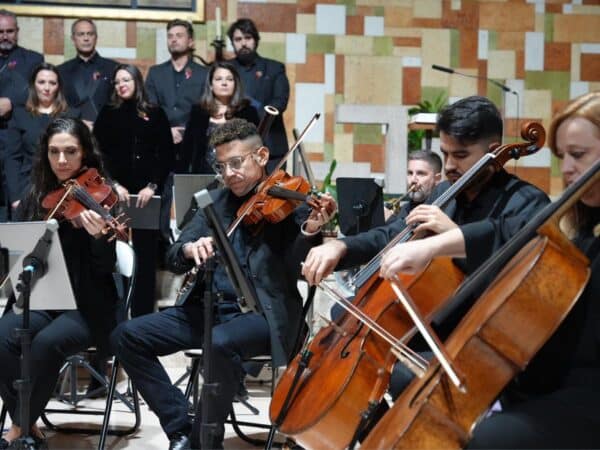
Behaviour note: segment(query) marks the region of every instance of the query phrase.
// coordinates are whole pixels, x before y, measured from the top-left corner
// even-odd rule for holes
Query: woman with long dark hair
[[[34,69],[29,81],[28,96],[25,106],[15,108],[8,126],[6,141],[6,155],[5,168],[10,202],[14,209],[29,187],[33,156],[37,153],[39,138],[51,120],[58,117],[69,117],[76,118],[80,117],[80,111],[75,108],[69,108],[63,93],[63,86],[61,78],[55,66],[48,63],[42,63]]]
[[[176,163],[176,172],[181,173],[214,173],[212,166],[214,159],[213,150],[208,148],[209,136],[216,127],[235,117],[244,119],[256,125],[259,123],[259,116],[256,110],[245,97],[240,77],[234,66],[227,62],[215,62],[210,68],[200,102],[192,107],[190,118],[186,126],[182,146],[182,152]]]
[[[108,349],[108,335],[116,324],[117,295],[112,275],[116,259],[114,242],[109,242],[107,236],[102,233],[104,221],[95,211],[84,210],[75,220],[61,222],[58,232],[77,306],[76,310],[65,311],[47,310],[32,310],[30,314],[30,329],[32,333],[30,366],[31,372],[31,391],[29,420],[32,427],[29,434],[35,439],[37,447],[44,448],[43,435],[35,424],[46,405],[55,387],[60,369],[66,358],[94,345],[102,349]],[[18,218],[24,221],[43,220],[47,212],[41,205],[43,199],[50,192],[60,187],[61,183],[77,176],[87,168],[96,168],[101,175],[105,175],[100,155],[95,146],[95,142],[87,126],[78,119],[57,118],[51,121],[41,139],[33,170],[32,184],[29,192],[24,198],[17,211]],[[7,448],[11,442],[21,436],[19,404],[13,382],[20,377],[20,346],[12,331],[22,325],[22,318],[11,310],[15,299],[13,295],[9,300],[7,310],[0,320],[0,395],[12,419],[12,426],[0,441],[0,449]]]
[[[160,195],[173,165],[172,137],[166,113],[159,107],[148,102],[141,73],[136,66],[129,64],[119,64],[115,69],[113,76],[114,90],[110,103],[102,109],[94,125],[94,132],[107,165],[108,170],[119,194],[120,201],[129,203],[129,193],[138,194],[136,207],[144,208],[153,195]],[[132,229],[132,239],[138,262],[137,269],[137,280],[132,301],[132,317],[154,312],[154,305],[156,274],[156,266],[159,238],[159,230]]]

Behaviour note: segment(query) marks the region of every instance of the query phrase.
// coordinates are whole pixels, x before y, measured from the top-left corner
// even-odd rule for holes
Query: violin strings
[[[406,345],[402,343],[400,339],[396,339],[393,335],[375,321],[366,315],[357,307],[351,302],[345,298],[325,282],[323,282],[318,285],[326,293],[337,303],[372,331],[392,346],[391,351],[396,350],[413,364],[423,370],[427,368],[428,362],[423,357]]]
[[[89,209],[93,210],[98,213],[106,220],[111,220],[112,216],[103,208],[99,204],[88,192],[79,185],[74,185],[73,192],[76,198],[85,206]]]

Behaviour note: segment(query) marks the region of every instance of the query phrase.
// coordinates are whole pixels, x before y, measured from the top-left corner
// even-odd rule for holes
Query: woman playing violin
[[[106,225],[100,215],[93,211],[85,210],[74,220],[61,222],[58,232],[78,309],[70,311],[57,311],[53,310],[31,311],[30,326],[32,331],[31,352],[31,369],[32,393],[30,403],[31,436],[35,437],[38,447],[43,448],[45,444],[42,434],[35,424],[49,399],[56,384],[60,368],[67,357],[94,345],[107,347],[108,334],[116,324],[115,312],[117,296],[112,275],[115,262],[115,247],[102,232]],[[43,220],[47,212],[41,206],[41,202],[48,193],[60,187],[61,183],[77,176],[85,168],[95,168],[103,174],[102,162],[90,132],[86,125],[78,119],[54,119],[42,136],[39,150],[34,164],[31,190],[17,210],[22,221]],[[13,381],[20,377],[20,347],[11,332],[22,324],[22,318],[14,313],[11,307],[15,300],[13,295],[9,301],[7,309],[0,320],[0,395],[12,419],[12,426],[0,442],[0,449],[8,447],[11,441],[21,436],[22,431],[19,425],[20,413]]]
[[[310,247],[321,242],[320,226],[328,220],[330,209],[305,210],[299,207],[279,223],[262,222],[253,226],[240,225],[229,238],[243,271],[256,295],[260,311],[241,313],[236,300],[236,293],[222,264],[217,265],[211,289],[220,293],[216,308],[216,322],[212,334],[211,362],[220,393],[210,400],[210,417],[201,418],[196,414],[196,427],[192,435],[192,448],[198,448],[199,424],[204,421],[217,423],[207,448],[223,448],[224,422],[232,407],[232,402],[243,376],[242,360],[257,355],[271,353],[274,365],[287,364],[301,321],[301,299],[296,287],[300,271],[300,263]],[[111,337],[123,365],[152,410],[159,416],[162,427],[171,442],[171,448],[188,448],[192,426],[188,418],[188,403],[181,391],[173,385],[157,357],[187,348],[201,347],[203,343],[203,306],[200,298],[205,288],[200,282],[184,304],[157,313],[136,318],[117,328]],[[241,119],[232,119],[215,130],[211,137],[211,143],[216,149],[215,171],[222,176],[225,187],[211,192],[215,212],[224,225],[233,222],[241,205],[252,196],[260,182],[265,180],[269,151],[263,144],[255,126]],[[171,270],[180,274],[202,264],[215,253],[207,216],[200,209],[182,232],[177,242],[169,249],[167,257]]]
[[[597,408],[600,403],[600,306],[598,295],[600,288],[600,183],[596,183],[582,196],[577,204],[562,220],[561,228],[590,259],[591,276],[583,293],[572,310],[556,332],[534,358],[526,370],[507,388],[503,397],[503,411],[492,415],[476,428],[468,448],[597,448],[600,444],[600,415]],[[549,134],[549,145],[552,151],[561,161],[561,170],[565,185],[569,186],[600,159],[600,92],[592,92],[576,99],[554,118]]]

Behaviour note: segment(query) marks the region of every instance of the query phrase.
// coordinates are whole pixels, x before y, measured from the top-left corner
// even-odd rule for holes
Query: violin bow
[[[305,127],[301,134],[292,147],[288,151],[279,161],[270,174],[262,183],[268,182],[271,177],[285,164],[290,154],[299,147],[309,131],[313,128],[317,121],[320,117],[320,113],[315,113],[309,122]],[[232,223],[229,227],[226,234],[229,238],[243,219],[254,206],[258,198],[256,197],[253,201],[248,204],[246,208]]]

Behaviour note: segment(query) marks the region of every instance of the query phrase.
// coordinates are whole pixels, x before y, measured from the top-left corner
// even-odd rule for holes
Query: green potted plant
[[[424,100],[408,110],[409,117],[422,113],[438,113],[447,103],[448,97],[443,91],[434,99],[432,101]],[[410,130],[408,134],[408,148],[409,152],[423,149],[422,141],[426,134],[426,130]],[[433,137],[437,137],[436,132]]]
[[[337,191],[336,186],[332,184],[332,176],[335,169],[337,165],[337,161],[333,159],[330,164],[329,170],[324,179],[321,187],[320,192],[329,194],[337,201]],[[338,221],[338,216],[337,211],[332,220],[323,226],[322,230],[325,237],[337,237]]]

